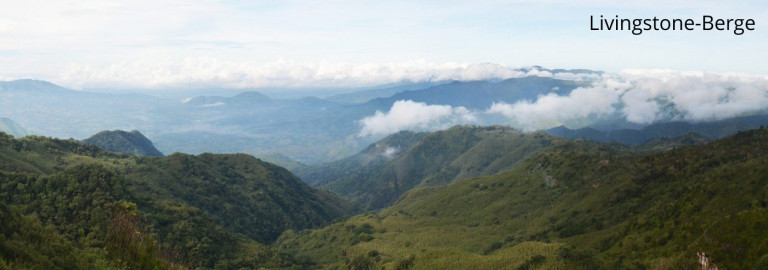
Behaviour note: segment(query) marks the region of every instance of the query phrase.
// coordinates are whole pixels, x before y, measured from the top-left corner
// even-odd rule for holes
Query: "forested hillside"
[[[700,269],[696,252],[704,252],[719,269],[765,269],[768,256],[768,128],[744,132],[706,145],[682,147],[650,155],[637,155],[623,147],[586,141],[560,141],[509,170],[496,175],[460,180],[450,185],[420,187],[407,192],[394,205],[379,212],[363,214],[318,230],[286,232],[278,242],[283,250],[314,261],[322,269],[342,269],[349,267],[360,269],[551,269]]]
[[[496,126],[488,127],[458,126],[447,130],[427,134],[403,132],[393,135],[371,146],[359,154],[343,160],[301,171],[298,173],[308,183],[326,188],[337,193],[367,209],[379,209],[389,206],[402,194],[415,187],[449,184],[461,179],[485,175],[492,175],[511,168],[541,150],[566,140],[543,133],[524,133],[508,127]],[[384,156],[389,148],[390,154]]]
[[[0,137],[0,204],[3,216],[2,231],[4,236],[0,252],[0,263],[8,267],[51,269],[148,269],[185,268],[230,269],[268,267],[288,267],[298,263],[288,254],[280,253],[267,245],[285,230],[318,227],[353,211],[352,207],[336,195],[308,187],[286,170],[246,155],[219,155],[207,154],[196,156],[179,154],[160,158],[143,158],[115,154],[72,140],[62,140],[32,136],[17,140],[3,133]]]

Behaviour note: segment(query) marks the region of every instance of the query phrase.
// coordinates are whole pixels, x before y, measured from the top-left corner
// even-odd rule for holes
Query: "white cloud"
[[[206,104],[205,104],[200,107],[217,107],[226,105],[226,103],[222,102],[214,102],[216,103]]]
[[[527,75],[518,68],[489,63],[475,64],[449,62],[445,63],[433,63],[422,60],[386,63],[304,62],[298,62],[281,59],[273,62],[227,61],[212,57],[188,57],[180,61],[151,59],[146,59],[109,65],[105,67],[99,67],[88,65],[71,65],[63,75],[53,81],[57,83],[74,88],[92,88],[96,87],[117,88],[210,87],[248,88],[269,87],[335,87],[366,86],[409,81],[413,82],[459,80],[463,81],[521,77]]]
[[[622,112],[627,121],[635,123],[648,124],[656,121],[659,116],[659,105],[652,99],[654,98],[649,91],[639,90],[633,90],[625,93],[621,99],[624,105]]]
[[[392,159],[396,153],[397,154],[399,151],[399,149],[400,148],[387,146],[383,152],[381,154],[384,158],[388,159]]]
[[[477,121],[476,116],[464,107],[454,107],[446,105],[427,105],[426,103],[416,102],[409,100],[399,100],[394,103],[389,112],[385,113],[378,111],[373,115],[364,118],[359,122],[363,126],[358,136],[371,136],[391,134],[403,130],[435,130],[442,129],[459,124],[473,123]]]
[[[537,69],[530,69],[525,75],[525,76],[529,76],[548,77],[553,77],[553,75],[552,73],[548,71],[544,71]]]
[[[724,119],[758,111],[768,109],[768,76],[728,73],[687,72],[668,70],[626,70],[619,74],[634,85],[621,97],[626,106],[623,111],[629,121],[640,123],[649,123],[660,120],[712,121]],[[660,106],[670,106],[667,110],[661,110]]]
[[[574,89],[569,95],[559,95],[552,93],[539,97],[535,101],[523,100],[513,104],[501,103],[492,104],[487,113],[504,115],[513,121],[513,125],[527,130],[547,128],[562,124],[569,121],[605,116],[620,116],[633,123],[648,124],[660,121],[708,121],[719,120],[762,111],[768,109],[768,76],[732,73],[714,73],[694,71],[656,70],[643,70],[635,69],[613,74],[605,73],[599,76],[585,79],[594,83],[592,87]]]
[[[492,104],[486,113],[495,114],[501,114],[515,121],[518,126],[526,130],[531,130],[547,128],[563,124],[562,122],[583,118],[608,115],[613,113],[615,109],[613,106],[619,102],[619,92],[614,89],[600,88],[578,88],[573,90],[570,94],[565,96],[552,93],[540,97],[535,101],[524,100],[509,104],[501,102]]]

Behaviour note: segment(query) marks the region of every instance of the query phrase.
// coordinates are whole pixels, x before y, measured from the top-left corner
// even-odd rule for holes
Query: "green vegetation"
[[[643,154],[656,153],[666,151],[685,146],[700,145],[711,142],[711,139],[695,133],[688,133],[681,136],[675,137],[661,137],[655,138],[641,144],[632,147],[636,153]]]
[[[112,153],[72,140],[61,140],[33,136],[17,139],[0,133],[0,208],[2,236],[0,243],[0,268],[65,269],[169,269],[199,268],[203,269],[280,268],[301,265],[290,255],[278,251],[267,245],[287,229],[297,230],[322,226],[354,210],[349,204],[331,193],[310,188],[286,170],[246,155],[223,155],[205,154],[198,156],[178,154],[159,158],[135,157]]]
[[[458,126],[453,128],[428,134],[404,132],[398,133],[370,146],[358,155],[339,161],[297,172],[309,184],[319,185],[341,195],[368,210],[381,209],[394,203],[399,196],[415,187],[449,184],[461,179],[486,175],[492,175],[509,169],[540,151],[566,141],[560,138],[540,133],[526,134],[508,127],[495,126],[487,127]],[[387,148],[393,151],[389,156],[385,155]]]
[[[143,156],[156,157],[163,156],[163,154],[154,147],[153,143],[138,131],[134,130],[130,132],[117,130],[113,131],[102,131],[82,141],[83,143],[96,146],[108,151],[143,157]]]
[[[310,258],[321,268],[334,269],[447,269],[698,269],[696,253],[703,250],[720,269],[746,269],[764,267],[768,247],[768,129],[746,131],[706,145],[684,147],[649,155],[637,155],[629,148],[583,141],[556,141],[551,148],[542,151],[509,170],[495,175],[460,180],[446,186],[422,186],[405,193],[394,205],[377,213],[362,214],[318,230],[288,231],[277,241],[280,248],[301,258]]]
[[[458,127],[445,131],[426,134],[405,132],[388,138],[345,163],[328,164],[325,172],[348,180],[330,182],[367,207],[391,205],[378,211],[342,218],[357,209],[330,192],[310,188],[286,170],[247,155],[175,154],[164,157],[137,157],[113,153],[74,141],[31,136],[20,139],[0,134],[0,269],[255,269],[260,268],[369,269],[697,269],[697,252],[705,252],[720,269],[766,269],[768,258],[768,129],[752,130],[700,146],[700,136],[692,135],[674,139],[662,139],[634,148],[616,144],[602,144],[584,140],[569,141],[541,133],[524,133],[499,127]]]

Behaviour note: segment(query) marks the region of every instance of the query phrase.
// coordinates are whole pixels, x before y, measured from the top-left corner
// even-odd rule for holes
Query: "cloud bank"
[[[768,76],[733,73],[690,72],[667,70],[625,70],[619,73],[585,74],[573,74],[565,73],[547,74],[548,71],[535,70],[526,72],[524,76],[565,77],[590,82],[591,86],[577,88],[566,94],[557,89],[531,100],[501,101],[490,104],[487,110],[470,111],[465,108],[446,105],[432,105],[406,100],[397,101],[388,113],[378,112],[359,121],[362,125],[361,136],[390,134],[402,130],[433,130],[444,129],[456,124],[499,124],[497,115],[503,116],[504,124],[530,131],[565,125],[572,128],[578,128],[603,120],[622,120],[638,124],[650,124],[662,121],[706,122],[759,113],[768,112]]]
[[[360,122],[362,129],[358,135],[361,136],[374,136],[391,134],[403,130],[433,130],[442,129],[459,124],[476,123],[477,119],[474,113],[463,107],[454,107],[447,105],[429,105],[425,103],[410,101],[412,100],[400,100],[395,102],[387,113],[377,111],[374,115],[363,118]]]
[[[181,61],[148,59],[114,64],[103,67],[73,64],[54,82],[74,88],[188,88],[212,87],[229,88],[298,87],[344,87],[369,86],[407,81],[416,82],[458,80],[464,81],[473,80],[502,79],[535,75],[536,70],[525,72],[518,68],[488,63],[475,64],[450,62],[442,63],[432,63],[421,60],[389,63],[304,62],[278,60],[273,62],[227,61],[211,57],[188,57]]]
[[[622,113],[628,121],[638,123],[650,123],[662,120],[708,121],[720,120],[758,111],[768,109],[768,77],[760,75],[725,73],[686,72],[664,70],[628,70],[619,74],[633,85],[622,96],[623,108]]]
[[[582,118],[593,117],[601,117],[614,113],[614,105],[618,103],[620,93],[614,89],[598,87],[599,88],[578,88],[574,90],[568,95],[559,95],[552,93],[540,97],[535,101],[523,100],[511,104],[500,102],[492,104],[486,113],[495,114],[501,114],[513,120],[517,126],[525,130],[535,130],[559,125],[564,122]]]
[[[695,122],[720,120],[758,112],[768,109],[768,77],[759,75],[724,73],[689,72],[666,70],[626,70],[616,74],[602,74],[591,87],[574,89],[569,95],[548,94],[540,96],[534,101],[526,100],[518,101],[511,104],[500,102],[492,104],[486,113],[502,115],[512,120],[512,125],[527,130],[551,128],[569,121],[578,121],[588,119],[605,119],[611,117],[620,117],[629,122],[641,124],[649,124],[660,121],[691,121]]]

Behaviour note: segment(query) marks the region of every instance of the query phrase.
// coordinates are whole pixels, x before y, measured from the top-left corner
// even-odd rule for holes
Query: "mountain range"
[[[279,154],[306,164],[318,164],[350,156],[384,136],[358,136],[362,127],[359,121],[378,112],[387,112],[397,100],[401,100],[485,110],[494,102],[512,102],[550,92],[565,93],[585,83],[540,77],[525,77],[498,81],[485,81],[406,84],[338,95],[322,99],[314,97],[287,99],[274,99],[257,92],[218,91],[225,93],[238,93],[231,96],[193,96],[183,99],[173,99],[142,94],[78,91],[64,88],[45,81],[27,80],[0,82],[0,114],[13,119],[32,133],[63,138],[84,139],[102,130],[140,130],[152,139],[159,151],[166,153],[180,152],[196,154],[205,152],[220,153],[242,152],[260,156]]]
[[[602,130],[592,127],[588,127],[577,129],[571,129],[561,126],[547,130],[547,133],[564,137],[570,139],[584,138],[599,142],[606,142],[611,141],[631,145],[637,145],[659,137],[674,137],[683,135],[687,133],[695,133],[711,139],[717,139],[732,135],[740,131],[754,129],[768,125],[768,115],[752,115],[716,121],[695,123],[680,121],[656,123],[637,129],[628,129],[626,128]]]
[[[503,104],[506,109],[532,105],[544,96],[559,109],[565,96],[580,94],[593,84],[588,80],[567,80],[550,77],[531,76],[501,80],[405,83],[352,91],[324,89],[324,97],[290,97],[296,93],[279,94],[280,89],[250,89],[228,93],[225,89],[200,89],[199,94],[174,98],[143,94],[78,91],[37,80],[0,81],[0,116],[0,128],[12,134],[0,133],[0,269],[686,269],[768,269],[768,128],[768,116],[758,109],[727,119],[703,122],[662,120],[645,124],[629,122],[619,109],[613,115],[590,115],[578,121],[549,120],[566,125],[542,131],[522,131],[508,126],[509,117],[488,113],[490,104]],[[687,119],[668,99],[655,102],[676,119]],[[467,122],[434,124],[431,116],[464,115]],[[363,127],[374,124],[383,126],[384,133],[363,133]],[[560,72],[594,74],[587,70],[542,70],[554,74]],[[426,111],[426,121],[413,112]]]
[[[710,262],[724,268],[759,268],[768,263],[768,244],[765,226],[768,215],[766,171],[768,129],[758,128],[714,141],[695,133],[656,139],[634,147],[581,139],[569,140],[541,132],[527,133],[500,126],[459,126],[441,132],[402,132],[389,136],[346,159],[314,167],[304,167],[307,182],[337,192],[359,206],[354,206],[329,191],[311,188],[287,170],[243,154],[175,154],[163,157],[138,157],[108,152],[82,142],[30,136],[17,140],[5,134],[0,141],[0,213],[3,217],[0,228],[5,241],[0,244],[0,264],[11,267],[78,268],[119,268],[120,262],[130,261],[128,268],[157,269],[307,268],[400,269],[604,269],[683,269],[699,267],[695,254],[705,252]]]

